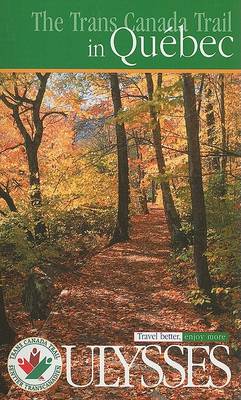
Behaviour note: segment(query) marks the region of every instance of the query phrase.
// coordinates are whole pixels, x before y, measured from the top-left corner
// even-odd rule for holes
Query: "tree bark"
[[[185,118],[188,146],[188,151],[189,171],[192,206],[192,211],[194,234],[194,261],[196,272],[196,276],[198,287],[210,295],[212,287],[212,284],[209,272],[207,258],[205,254],[207,247],[207,229],[205,203],[204,196],[202,176],[202,170],[200,153],[199,130],[199,120],[196,105],[196,100],[194,79],[191,74],[183,74],[183,90],[184,98]]]
[[[145,176],[145,173],[143,169],[141,164],[143,160],[142,159],[142,155],[140,149],[139,140],[138,135],[134,134],[134,138],[136,150],[136,157],[138,161],[137,171],[138,175],[138,183],[139,197],[139,201],[141,208],[143,214],[145,215],[149,214],[148,206],[147,201],[147,196],[145,188],[143,186],[143,180]]]
[[[171,191],[170,185],[168,181],[161,180],[161,187],[163,200],[164,210],[171,238],[172,247],[181,249],[187,246],[188,244],[186,236],[182,230],[181,222],[180,217],[176,209]],[[154,106],[150,105],[149,109],[152,127],[152,131],[153,139],[157,162],[158,170],[161,177],[166,173],[166,168],[162,145],[161,130],[159,122],[157,113]],[[149,101],[153,101],[154,90],[154,86],[151,72],[145,74],[146,78],[147,88]],[[158,74],[158,91],[161,87],[161,74]]]
[[[6,313],[5,306],[3,288],[3,284],[1,274],[0,275],[0,345],[9,344],[13,342],[15,337],[15,333],[14,331],[9,324]]]
[[[226,184],[226,180],[227,158],[227,148],[228,150],[227,141],[226,121],[225,102],[225,79],[224,74],[220,74],[219,78],[220,80],[220,111],[221,123],[222,145],[222,152],[223,154],[221,160],[221,196],[225,195],[227,191]]]
[[[26,151],[28,163],[29,173],[30,197],[31,203],[33,207],[34,213],[34,219],[35,223],[34,226],[35,238],[38,243],[46,239],[46,228],[43,217],[42,212],[42,201],[41,188],[40,175],[38,161],[38,150],[36,146],[33,142],[27,140],[26,147]]]
[[[154,179],[152,179],[151,186],[151,198],[152,204],[155,204],[156,203],[157,193],[157,185]]]
[[[208,87],[206,91],[207,104],[205,109],[206,119],[207,128],[208,144],[210,147],[212,152],[214,152],[213,144],[214,145],[215,144],[216,132],[215,114],[212,99],[212,91],[210,87]],[[218,154],[217,156],[212,156],[210,160],[209,161],[209,169],[211,172],[214,171],[218,173],[220,172],[220,162]]]
[[[115,125],[117,142],[118,166],[118,210],[116,226],[110,244],[127,241],[129,238],[129,174],[128,159],[127,140],[125,128],[124,123],[117,121]],[[111,92],[114,110],[114,114],[117,118],[117,116],[122,107],[118,75],[117,73],[111,73],[110,75]]]

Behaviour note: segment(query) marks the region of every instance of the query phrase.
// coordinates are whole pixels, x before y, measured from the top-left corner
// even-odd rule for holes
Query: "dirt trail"
[[[200,331],[215,330],[215,327],[207,328],[204,321],[188,302],[185,295],[185,290],[174,285],[168,272],[169,241],[167,228],[163,211],[153,207],[149,215],[133,217],[131,240],[127,243],[118,244],[106,249],[91,259],[76,279],[76,285],[63,292],[41,335],[52,341],[60,348],[62,344],[75,345],[80,348],[78,354],[84,354],[84,347],[88,345],[124,345],[126,354],[133,355],[133,335],[135,331]],[[47,395],[26,396],[26,391],[23,396],[18,390],[12,392],[9,398],[26,399],[62,399],[83,400],[94,399],[102,400],[115,399],[142,400],[151,399],[151,389],[144,389],[138,382],[132,389],[102,389],[91,386],[85,389],[73,389],[63,380]],[[222,390],[203,390],[202,394],[199,389],[168,389],[161,386],[160,391],[168,399],[232,399],[233,388]],[[88,378],[88,373],[74,355],[73,360],[74,370],[73,379],[76,383]],[[116,373],[118,366],[110,353],[107,362],[107,368],[110,375],[105,381],[114,382],[117,378]],[[157,376],[152,370],[150,377],[151,382],[156,380]],[[137,370],[134,374],[139,375]]]

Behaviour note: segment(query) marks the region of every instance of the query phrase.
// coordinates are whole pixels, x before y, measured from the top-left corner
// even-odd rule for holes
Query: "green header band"
[[[56,69],[64,70],[89,69],[94,70],[113,69],[134,70],[138,69],[199,70],[241,70],[241,0],[207,0],[197,1],[183,0],[159,1],[122,0],[118,3],[108,0],[70,0],[4,0],[0,7],[0,70],[23,69]]]

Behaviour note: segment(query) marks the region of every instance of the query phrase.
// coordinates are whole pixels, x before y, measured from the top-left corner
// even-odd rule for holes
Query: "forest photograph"
[[[186,73],[126,72],[102,73],[18,73],[0,73],[0,353],[0,399],[126,400],[171,399],[231,400],[241,398],[240,380],[241,340],[241,108],[241,75],[233,73]],[[131,374],[133,386],[127,389],[88,387],[80,389],[69,386],[63,376],[49,391],[32,394],[17,388],[10,379],[7,368],[8,355],[14,344],[27,337],[43,337],[54,343],[60,351],[63,344],[77,345],[81,354],[87,345],[122,345],[127,358],[133,356],[134,332],[228,332],[230,354],[220,353],[220,357],[232,370],[232,380],[223,388],[226,377],[222,371],[206,362],[206,368],[195,368],[194,379],[196,387],[177,386],[181,375],[170,366],[163,367],[170,385],[155,386],[157,375],[140,364]],[[88,354],[84,355],[82,364],[73,355],[73,382],[88,382],[89,371]],[[106,381],[110,384],[116,381],[121,366],[110,351],[107,357]],[[149,387],[142,387],[138,374],[143,368]],[[210,389],[204,387],[210,373],[215,386]],[[174,358],[184,364],[184,355],[175,353]],[[196,361],[201,363],[204,354],[195,352]],[[161,357],[150,349],[153,359]]]

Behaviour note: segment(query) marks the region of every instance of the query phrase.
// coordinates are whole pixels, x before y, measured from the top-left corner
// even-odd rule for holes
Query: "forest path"
[[[190,329],[191,324],[193,329],[206,329],[206,325],[200,326],[200,318],[187,301],[183,288],[173,285],[171,275],[168,271],[170,249],[169,244],[169,237],[164,212],[154,206],[150,210],[150,214],[145,216],[135,216],[132,221],[131,238],[130,242],[117,244],[104,250],[92,258],[88,264],[83,268],[79,279],[75,287],[64,293],[60,302],[62,327],[65,331],[71,322],[72,327],[71,342],[85,344],[129,344],[133,342],[133,335],[135,331],[171,331],[175,325],[180,331]],[[58,313],[50,319],[51,329],[57,329],[59,325]]]
[[[61,345],[76,345],[79,350],[74,350],[73,359],[73,382],[78,383],[88,382],[90,374],[89,370],[84,367],[83,355],[88,353],[84,346],[91,345],[125,345],[125,357],[133,357],[133,336],[136,331],[200,331],[215,330],[215,327],[207,328],[204,321],[188,302],[185,295],[185,289],[173,284],[171,275],[168,271],[168,266],[170,249],[168,232],[163,210],[151,206],[150,215],[133,217],[131,239],[128,243],[117,244],[105,249],[90,260],[83,268],[80,275],[76,279],[76,285],[63,291],[40,336],[46,337],[61,349]],[[62,377],[57,386],[47,394],[38,394],[37,399],[90,400],[146,400],[152,398],[150,389],[143,388],[139,384],[132,389],[97,388],[92,385],[83,389],[72,389]],[[169,389],[162,386],[160,392],[164,395],[163,399],[193,399],[200,398],[200,391],[202,400],[211,399],[209,390],[192,389],[192,398],[188,388]],[[113,355],[108,353],[106,364],[107,374],[106,382],[115,382],[118,376],[118,363],[114,362]],[[19,390],[13,390],[10,399],[24,400],[33,398],[25,393],[22,398]],[[225,389],[224,398],[220,389],[215,398],[215,390],[212,391],[212,399],[231,399],[229,391]],[[154,370],[145,371],[151,382],[156,381],[157,376]],[[144,367],[139,364],[133,375],[140,383],[140,371]],[[179,380],[180,376],[172,370],[171,375],[174,380]]]

